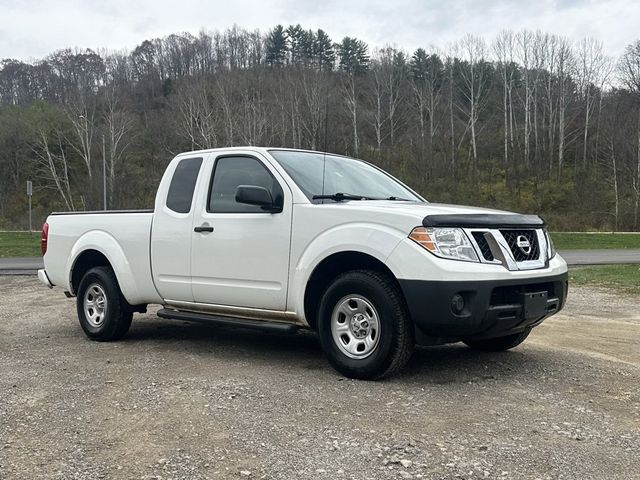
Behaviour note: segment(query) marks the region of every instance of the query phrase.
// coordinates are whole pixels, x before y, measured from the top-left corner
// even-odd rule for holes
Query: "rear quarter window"
[[[178,213],[190,213],[193,196],[197,179],[202,163],[202,158],[188,158],[180,161],[175,170],[169,188],[166,205],[170,209]]]

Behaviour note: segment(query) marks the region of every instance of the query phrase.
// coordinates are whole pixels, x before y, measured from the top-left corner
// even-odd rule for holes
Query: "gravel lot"
[[[640,478],[640,300],[597,289],[573,288],[567,309],[538,328],[523,346],[503,354],[476,353],[460,345],[418,349],[404,375],[382,382],[351,381],[336,374],[325,360],[314,335],[306,333],[287,336],[161,320],[151,314],[135,317],[128,339],[117,343],[94,343],[85,338],[76,320],[74,301],[39,285],[33,277],[0,277],[0,479],[131,479],[310,478],[345,479],[430,478],[571,479]]]

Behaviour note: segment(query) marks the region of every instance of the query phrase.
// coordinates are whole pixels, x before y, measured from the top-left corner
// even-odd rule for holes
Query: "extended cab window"
[[[277,181],[264,165],[255,158],[242,156],[232,156],[217,159],[214,169],[207,209],[211,213],[262,213],[266,212],[260,207],[236,202],[235,197],[236,190],[239,185],[247,185],[263,187],[270,191],[272,197],[277,204],[283,202],[283,190]]]
[[[202,158],[182,159],[178,164],[173,175],[168,192],[166,204],[168,208],[178,213],[189,213],[191,208],[192,200],[198,175],[202,162]]]

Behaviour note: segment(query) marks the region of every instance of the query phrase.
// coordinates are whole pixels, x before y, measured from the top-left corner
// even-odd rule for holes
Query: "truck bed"
[[[73,288],[69,274],[80,253],[88,249],[97,251],[106,256],[114,269],[126,298],[132,304],[157,297],[157,292],[153,284],[150,262],[150,247],[151,227],[153,219],[153,210],[114,210],[110,211],[54,212],[48,219],[49,228],[48,247],[44,260],[45,268],[52,283],[72,292]]]

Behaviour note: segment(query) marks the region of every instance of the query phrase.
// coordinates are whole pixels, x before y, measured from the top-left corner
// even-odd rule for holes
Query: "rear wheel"
[[[113,271],[110,267],[97,267],[89,269],[80,282],[77,293],[77,311],[80,324],[86,334],[90,339],[100,341],[108,341],[120,339],[125,335],[131,325],[133,312],[121,293],[117,280]]]
[[[345,273],[340,276],[329,286],[320,303],[318,321],[318,331],[322,346],[334,368],[347,377],[363,379],[377,379],[394,374],[406,364],[412,353],[414,345],[413,327],[398,285],[386,276],[374,271],[360,270]]]
[[[528,336],[531,330],[526,330],[523,332],[505,336],[479,340],[463,341],[466,345],[473,349],[484,351],[504,351],[515,347],[521,344]]]

